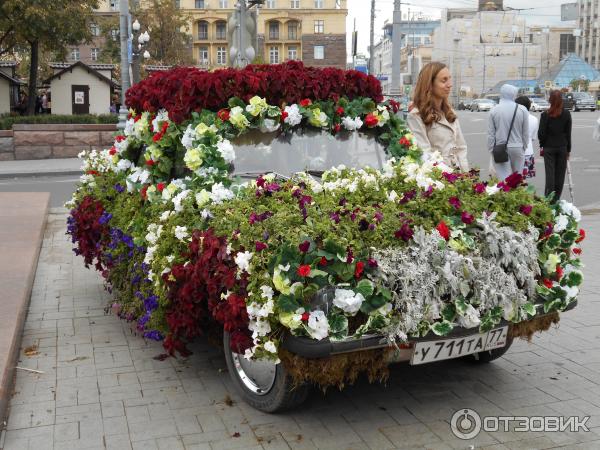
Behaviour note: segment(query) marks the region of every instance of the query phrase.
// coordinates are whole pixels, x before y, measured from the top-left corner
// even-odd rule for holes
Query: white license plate
[[[420,342],[415,344],[412,358],[410,364],[415,365],[455,358],[483,351],[504,347],[507,342],[508,326],[494,329],[484,333],[480,333],[457,338]]]

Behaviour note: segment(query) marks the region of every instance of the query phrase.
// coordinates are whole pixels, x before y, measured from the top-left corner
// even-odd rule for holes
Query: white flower
[[[321,340],[328,336],[329,326],[327,318],[324,312],[320,310],[316,310],[311,312],[310,313],[307,326],[307,330],[310,336],[317,340]]]
[[[235,255],[234,260],[240,270],[240,271],[244,271],[248,273],[250,273],[250,261],[253,255],[254,254],[248,251],[243,251],[245,252],[238,252],[236,256]]]
[[[234,149],[229,140],[225,139],[218,143],[217,144],[217,149],[223,158],[227,163],[231,163],[235,158],[235,153]]]
[[[115,169],[116,172],[121,172],[126,170],[132,167],[133,163],[129,160],[125,159],[122,159],[118,161],[118,162]]]
[[[263,123],[260,129],[261,129],[262,132],[273,132],[278,130],[280,126],[280,124],[274,120],[270,119],[266,118],[268,119],[264,119]]]
[[[479,325],[480,323],[479,313],[471,304],[467,304],[467,309],[464,314],[458,316],[458,324],[465,328],[473,328]]]
[[[284,120],[285,123],[294,126],[300,124],[302,120],[302,116],[300,112],[299,108],[297,104],[293,104],[285,107],[284,110],[287,114],[287,116]]]
[[[362,120],[358,117],[352,118],[348,116],[345,116],[342,120],[342,124],[347,130],[352,131],[357,130],[361,128],[363,124]]]
[[[554,231],[556,232],[560,232],[564,231],[567,227],[569,221],[567,216],[562,214],[558,216],[557,217],[555,222]]]
[[[203,188],[200,192],[196,193],[195,198],[196,202],[199,207],[201,207],[210,201],[210,193],[204,189]]]
[[[272,341],[268,341],[266,342],[265,342],[263,347],[267,352],[276,354],[277,353],[277,349],[274,342]]]
[[[284,266],[280,264],[278,266],[279,271],[285,272],[289,271],[290,267],[290,264],[288,264]]]
[[[571,216],[575,219],[576,222],[580,222],[581,218],[581,213],[578,208],[571,203],[565,200],[561,200],[558,202],[562,212]]]
[[[160,221],[166,221],[169,217],[171,215],[172,211],[167,210],[162,213],[160,217]]]
[[[261,295],[262,297],[268,299],[266,300],[271,300],[273,297],[274,293],[273,289],[270,286],[264,285],[260,287],[260,288],[262,292]]]
[[[393,190],[389,192],[387,198],[388,196],[388,200],[392,202],[395,202],[398,198],[399,197],[395,190]]]
[[[176,226],[174,232],[175,237],[180,241],[184,241],[189,235],[188,230],[187,232],[187,227],[183,226]]]
[[[344,289],[336,289],[333,304],[347,313],[353,315],[358,312],[364,300],[365,300],[362,294],[353,292],[355,291]]]
[[[203,209],[201,212],[201,217],[204,219],[209,219],[213,217],[211,212],[207,209]]]
[[[574,298],[578,295],[580,289],[576,286],[572,287],[566,286],[561,286],[562,290],[566,293],[566,296],[567,300]]]
[[[224,201],[234,198],[234,193],[230,190],[225,187],[221,182],[213,185],[211,189],[211,193],[210,197],[212,202],[216,204],[220,204]]]
[[[124,133],[127,136],[129,136],[133,134],[134,130],[134,126],[135,122],[133,118],[129,118],[131,119],[128,119],[125,126]]]
[[[158,123],[165,122],[169,122],[169,117],[168,112],[164,109],[160,109],[162,110],[159,110],[156,116],[152,122],[153,132],[156,133],[160,131],[161,127]]]
[[[244,109],[238,106],[236,106],[232,108],[231,107],[229,120],[237,129],[244,129],[250,125],[250,123],[244,114]]]
[[[250,320],[248,326],[248,328],[253,332],[252,336],[254,338],[267,335],[271,330],[270,323],[265,320],[258,320],[254,321]]]
[[[175,195],[177,196],[173,197],[172,201],[174,205],[174,209],[177,213],[183,210],[182,202],[188,195],[190,191],[189,190],[185,190]]]
[[[192,148],[194,140],[197,138],[197,134],[194,127],[190,124],[191,125],[188,125],[181,140],[182,145],[188,149]]]
[[[266,99],[262,98],[258,96],[254,96],[249,100],[249,104],[246,107],[246,111],[255,117],[259,115],[268,108],[268,104],[266,103]]]
[[[485,190],[488,195],[493,195],[499,192],[501,190],[496,185],[492,186],[487,185]]]

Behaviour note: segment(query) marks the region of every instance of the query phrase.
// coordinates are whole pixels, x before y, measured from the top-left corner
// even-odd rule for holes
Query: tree
[[[28,48],[30,66],[29,70],[28,103],[27,114],[34,114],[40,52],[64,52],[67,46],[90,41],[91,35],[90,26],[93,10],[98,7],[97,0],[2,0],[0,4],[0,28],[0,36],[11,29],[13,45],[21,45]]]
[[[177,7],[174,0],[148,0],[144,5],[143,9],[138,9],[133,12],[133,19],[137,18],[143,29],[148,29],[151,37],[147,48],[153,60],[160,64],[173,65],[187,65],[192,63],[191,44],[191,37],[188,33],[191,17],[181,9]]]
[[[105,63],[115,64],[119,65],[120,61],[120,40],[119,33],[120,31],[119,16],[115,15],[96,18],[96,23],[100,29],[100,33],[104,41],[99,59],[100,62]]]
[[[570,84],[574,91],[579,91],[577,92],[583,91],[587,91],[589,86],[589,80],[585,79],[576,78],[572,80],[571,80],[569,84]]]

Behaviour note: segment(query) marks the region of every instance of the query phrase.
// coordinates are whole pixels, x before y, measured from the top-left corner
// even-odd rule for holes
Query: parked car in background
[[[574,92],[571,94],[573,97],[573,110],[575,111],[586,110],[595,111],[597,106],[596,107],[596,102],[594,98],[589,93],[585,92]]]
[[[477,99],[472,102],[470,110],[478,112],[483,111],[490,111],[496,104],[497,103],[490,99],[485,98],[483,99]]]
[[[530,110],[536,112],[540,112],[548,110],[550,106],[548,102],[544,99],[540,98],[532,98],[531,101],[531,106]]]
[[[562,95],[563,103],[563,107],[568,110],[573,110],[574,105],[574,101],[573,94],[571,93],[563,93]]]
[[[470,110],[471,105],[473,100],[467,99],[464,100],[460,101],[458,105],[458,110]]]

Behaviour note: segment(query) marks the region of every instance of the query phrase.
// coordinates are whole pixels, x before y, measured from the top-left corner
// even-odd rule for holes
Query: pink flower
[[[299,250],[303,253],[309,252],[308,251],[310,247],[310,242],[307,240],[306,240],[300,244],[299,245]]]
[[[533,207],[534,206],[527,204],[529,205],[521,205],[519,209],[520,212],[525,215],[528,216],[531,214]]]
[[[395,237],[404,241],[407,242],[412,238],[414,233],[409,224],[405,222],[406,223],[403,223],[400,229],[395,232]]]
[[[458,197],[454,196],[449,199],[449,203],[456,209],[460,209],[461,205],[460,199]]]
[[[267,248],[269,246],[263,242],[257,241],[255,243],[255,248],[257,252],[259,252]]]
[[[474,190],[477,194],[481,194],[485,192],[486,187],[484,183],[476,183],[473,187]]]
[[[443,172],[442,175],[449,183],[453,184],[459,177],[459,176],[453,173]]]

